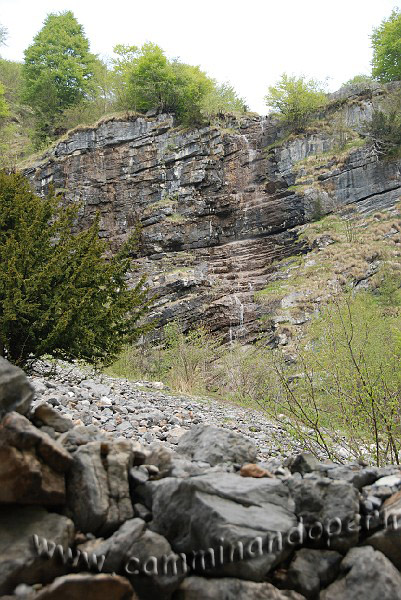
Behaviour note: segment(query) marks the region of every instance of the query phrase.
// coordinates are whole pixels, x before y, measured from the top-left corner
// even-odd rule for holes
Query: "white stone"
[[[399,475],[393,475],[389,476],[383,477],[377,480],[373,485],[376,486],[389,486],[387,487],[400,486],[401,484],[401,476]]]

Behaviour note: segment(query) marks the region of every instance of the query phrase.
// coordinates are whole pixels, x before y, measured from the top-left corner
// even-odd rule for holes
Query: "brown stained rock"
[[[64,433],[68,431],[74,427],[74,423],[69,418],[64,416],[47,403],[43,402],[36,407],[33,416],[33,421],[36,423],[40,422],[44,425],[51,427],[56,431],[60,433]]]
[[[0,446],[0,503],[59,505],[65,503],[65,486],[64,475],[53,470],[47,465],[38,459],[35,453],[28,451],[21,451],[11,446]]]
[[[254,463],[249,463],[251,464],[246,464],[241,467],[240,472],[241,477],[251,477],[256,478],[269,477],[273,477],[273,474],[269,471]]]
[[[27,418],[14,412],[7,415],[0,424],[0,443],[12,445],[21,450],[29,450],[36,449],[41,458],[52,468],[58,472],[62,473],[68,470],[72,463],[72,457],[59,443],[55,441],[47,434],[36,428]]]
[[[381,510],[382,515],[384,519],[389,518],[393,516],[398,519],[401,519],[401,491],[398,491],[386,500],[383,504]]]
[[[13,412],[6,415],[0,425],[0,503],[59,505],[65,503],[65,485],[64,474],[72,464],[72,457],[61,445],[32,425],[28,419],[17,413]]]
[[[185,133],[175,132],[172,115],[159,115],[151,120],[141,117],[127,121],[108,121],[91,130],[73,133],[67,140],[56,145],[55,154],[60,158],[27,173],[36,189],[46,189],[45,172],[52,172],[54,184],[66,190],[66,202],[71,201],[75,193],[69,184],[73,179],[85,206],[83,223],[91,220],[100,205],[104,207],[101,227],[114,249],[118,247],[136,221],[135,215],[141,214],[143,238],[139,268],[149,274],[150,285],[158,288],[160,295],[168,299],[168,303],[154,308],[163,321],[183,315],[186,321],[194,323],[203,319],[205,315],[220,329],[238,321],[238,308],[233,301],[233,279],[238,271],[250,274],[250,282],[264,285],[271,261],[290,255],[301,245],[294,235],[283,231],[283,224],[290,228],[302,221],[303,213],[294,197],[282,200],[266,193],[269,164],[261,147],[263,135],[260,119],[252,118],[243,122],[241,132],[225,135],[214,127],[204,127]],[[256,322],[260,310],[247,283],[239,293],[246,306],[247,323]],[[104,164],[107,164],[107,186],[104,185]],[[187,269],[184,279],[179,273],[180,265]],[[239,264],[233,269],[232,258],[234,252]],[[180,258],[180,249],[188,253],[190,258]],[[281,180],[274,190],[288,186]],[[218,278],[220,290],[210,284]],[[156,262],[149,258],[154,256],[162,258]],[[160,180],[167,184],[161,189]]]
[[[34,600],[138,600],[129,582],[124,578],[116,575],[106,574],[91,575],[86,573],[68,575],[57,578],[52,584],[46,587],[34,596]]]
[[[384,528],[376,532],[365,541],[366,545],[370,545],[384,554],[394,564],[397,569],[401,570],[401,490],[386,500],[383,505],[381,511],[381,515]]]
[[[34,395],[34,390],[23,371],[19,368],[13,365],[0,356],[0,419],[8,412],[17,411],[24,415],[28,410]]]

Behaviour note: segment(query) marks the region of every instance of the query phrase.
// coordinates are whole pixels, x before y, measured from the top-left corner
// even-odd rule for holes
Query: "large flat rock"
[[[242,464],[247,463],[252,463],[256,460],[257,450],[254,444],[242,435],[231,431],[209,425],[200,425],[193,426],[187,433],[185,433],[181,438],[177,446],[177,452],[184,455],[194,461],[202,461],[208,463],[212,466],[222,463],[229,462]]]
[[[156,483],[153,496],[153,529],[167,538],[176,552],[188,553],[192,567],[197,571],[208,569],[221,575],[234,575],[241,578],[259,581],[263,579],[267,572],[288,553],[287,534],[297,523],[294,512],[294,504],[287,489],[279,480],[243,478],[236,474],[222,472],[191,477],[184,479],[167,478]]]

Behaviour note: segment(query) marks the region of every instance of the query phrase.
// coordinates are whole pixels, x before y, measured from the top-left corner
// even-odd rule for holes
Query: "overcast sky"
[[[389,16],[392,10],[401,4],[401,0],[235,0],[149,0],[110,0],[0,0],[0,23],[9,29],[7,47],[1,49],[2,57],[22,61],[24,50],[41,28],[47,13],[71,10],[83,26],[91,44],[92,51],[102,56],[111,55],[113,46],[119,43],[139,45],[148,40],[160,45],[170,57],[178,57],[185,62],[198,65],[210,75],[221,81],[230,81],[252,110],[265,113],[263,98],[269,85],[274,84],[282,72],[328,80],[328,89],[333,92],[345,81],[360,73],[369,74],[371,57],[370,36],[373,27]]]

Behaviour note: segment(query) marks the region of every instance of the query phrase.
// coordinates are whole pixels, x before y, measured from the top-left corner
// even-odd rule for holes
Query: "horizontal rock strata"
[[[98,210],[101,215],[101,233],[116,249],[139,221],[142,226],[142,238],[137,261],[140,271],[148,274],[149,285],[159,295],[153,313],[162,325],[173,319],[180,319],[185,328],[206,321],[211,329],[225,332],[226,339],[252,339],[262,328],[273,337],[274,329],[267,319],[260,321],[266,311],[255,299],[254,293],[267,285],[274,272],[274,262],[306,250],[305,244],[299,241],[294,227],[344,205],[355,204],[361,212],[393,206],[399,197],[401,189],[400,161],[379,160],[370,147],[356,144],[344,153],[335,126],[326,127],[280,141],[284,134],[273,118],[250,116],[230,121],[223,127],[211,126],[187,130],[175,128],[172,115],[161,115],[151,118],[140,116],[125,120],[109,119],[94,127],[78,128],[61,141],[41,161],[25,170],[38,192],[47,192],[50,183],[69,202],[81,203],[80,225],[88,225]],[[380,100],[382,92],[377,89],[363,91],[348,98],[334,98],[334,103],[323,118],[334,123],[339,119],[354,134],[353,141],[363,129],[363,123],[371,117],[373,104]],[[304,160],[323,156],[322,160],[313,172]],[[332,150],[342,157],[336,161],[327,155]]]

